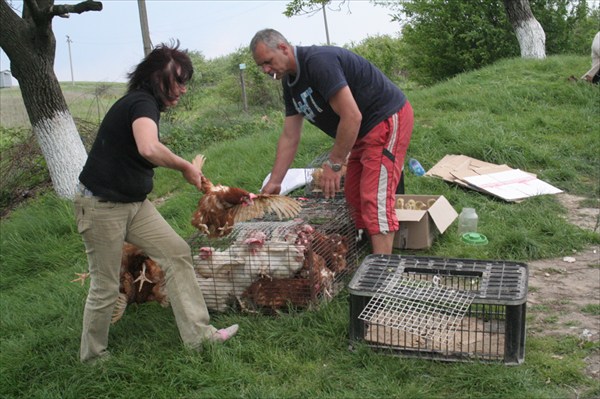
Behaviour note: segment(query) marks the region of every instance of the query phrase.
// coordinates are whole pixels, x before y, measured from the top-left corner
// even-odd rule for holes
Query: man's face
[[[254,50],[253,57],[257,65],[261,68],[263,72],[271,76],[275,79],[280,79],[285,75],[291,72],[289,69],[289,62],[288,55],[291,50],[287,45],[280,43],[276,49],[268,48],[263,42],[259,42]]]

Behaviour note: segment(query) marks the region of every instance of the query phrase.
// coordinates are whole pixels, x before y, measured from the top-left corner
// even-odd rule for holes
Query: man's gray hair
[[[264,29],[257,32],[254,36],[250,43],[250,49],[252,53],[254,53],[259,42],[263,42],[267,47],[275,50],[280,43],[284,43],[289,46],[290,44],[284,36],[279,32],[273,29]]]

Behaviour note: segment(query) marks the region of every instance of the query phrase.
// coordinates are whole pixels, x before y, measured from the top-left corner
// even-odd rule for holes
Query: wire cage
[[[323,196],[322,190],[320,187],[320,177],[322,173],[322,166],[329,157],[329,150],[317,156],[305,169],[305,179],[306,183],[304,191],[304,196],[311,197],[322,198]],[[395,192],[397,194],[405,194],[405,187],[404,168],[402,168],[400,180]],[[342,176],[340,186],[340,190],[336,193],[335,198],[339,199],[344,197],[344,189],[346,168],[342,168]]]
[[[320,184],[320,182],[323,171],[322,165],[326,162],[329,157],[330,152],[328,151],[319,155],[308,164],[305,170],[306,185],[305,186],[305,196],[312,198],[323,198],[323,193]],[[344,187],[346,167],[342,167],[342,175],[340,185],[340,190],[336,192],[335,197],[336,199],[340,199],[344,197]]]
[[[208,308],[212,311],[221,312],[232,310],[271,312],[291,306],[295,308],[305,308],[330,299],[343,288],[359,264],[359,248],[356,231],[349,210],[344,201],[332,200],[303,199],[301,212],[296,219],[284,221],[266,218],[236,224],[229,236],[218,239],[210,239],[198,232],[188,240],[192,249],[194,268]]]
[[[527,264],[503,261],[406,256],[396,255],[367,255],[349,283],[350,321],[350,340],[352,349],[357,343],[362,343],[374,349],[405,357],[415,357],[448,361],[463,361],[476,360],[514,365],[524,362],[526,304],[528,273]]]

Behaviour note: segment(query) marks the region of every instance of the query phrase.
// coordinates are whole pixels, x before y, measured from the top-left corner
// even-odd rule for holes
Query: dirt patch
[[[528,335],[570,335],[578,337],[582,343],[591,341],[596,342],[600,341],[600,316],[597,309],[600,304],[600,247],[594,246],[582,251],[574,252],[565,257],[533,261],[529,263],[528,322]],[[568,210],[567,220],[583,229],[599,232],[599,208],[582,207],[585,199],[567,194],[561,194],[556,197]],[[586,359],[586,374],[594,378],[600,378],[600,353],[596,352]]]

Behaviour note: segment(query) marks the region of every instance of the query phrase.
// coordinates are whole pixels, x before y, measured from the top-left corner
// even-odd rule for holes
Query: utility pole
[[[66,35],[68,47],[69,55],[70,66],[71,78],[72,85],[74,86],[74,81],[73,68],[71,52],[71,45],[70,45],[72,41],[69,36],[70,35]]]
[[[242,94],[243,105],[243,109],[246,113],[248,111],[247,100],[245,85],[244,76],[244,69],[246,69],[246,63],[241,63],[243,64],[239,64],[240,74],[240,78]]]
[[[326,13],[326,5],[327,4],[323,3],[322,10],[323,10],[324,22],[326,34],[327,45],[330,45],[330,41],[328,27]]]
[[[152,48],[152,44],[150,38],[149,31],[147,14],[146,9],[145,0],[138,0],[138,6],[142,35],[144,51],[144,56],[146,56],[151,52]]]

